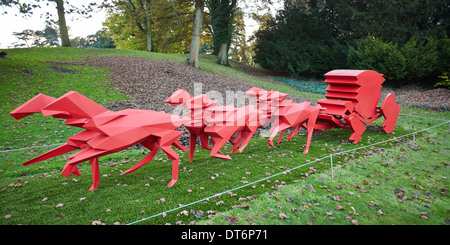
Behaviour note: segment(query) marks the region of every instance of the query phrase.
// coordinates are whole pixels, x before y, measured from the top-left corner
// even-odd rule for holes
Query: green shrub
[[[406,61],[406,66],[407,78],[415,80],[418,82],[417,80],[421,80],[425,79],[430,80],[430,78],[435,78],[438,74],[439,63],[438,40],[434,38],[431,38],[427,40],[419,40],[415,38],[411,38],[401,49],[401,51]]]
[[[450,82],[448,73],[443,73],[442,76],[437,76],[442,80],[438,82],[434,85],[437,87],[441,87],[450,88]]]
[[[368,36],[365,38],[361,39],[356,42],[356,48],[350,46],[349,49],[347,58],[348,66],[355,69],[363,69],[374,70],[383,74],[386,79],[393,80],[400,80],[406,77],[406,60],[395,44],[391,43],[384,43],[379,39]]]

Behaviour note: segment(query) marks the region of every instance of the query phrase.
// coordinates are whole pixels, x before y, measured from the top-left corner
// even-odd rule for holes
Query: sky
[[[0,49],[12,48],[14,43],[19,40],[13,35],[13,32],[20,32],[26,29],[37,30],[43,30],[45,27],[45,17],[40,17],[45,15],[46,12],[50,12],[53,16],[53,20],[57,20],[56,4],[50,1],[47,7],[45,3],[41,4],[41,8],[37,8],[33,10],[33,14],[30,16],[25,16],[18,11],[15,7],[6,8],[2,9],[0,6]],[[106,11],[93,12],[91,18],[77,18],[76,14],[66,14],[66,21],[69,28],[69,34],[70,38],[74,38],[78,36],[85,37],[89,35],[94,34],[103,27],[102,23],[106,17]],[[246,26],[246,34],[249,38],[253,32],[258,28],[258,24],[247,15],[246,16],[245,22]],[[78,0],[76,1],[70,1],[79,4],[91,2],[93,0]],[[6,10],[8,14],[1,14]],[[255,8],[249,7],[250,11]],[[31,2],[31,0],[27,0],[24,2]],[[275,0],[276,2],[280,0]]]
[[[43,30],[45,27],[45,17],[40,17],[41,15],[45,16],[46,11],[54,15],[53,19],[57,20],[56,4],[53,2],[49,2],[49,5],[42,4],[41,8],[33,9],[33,15],[26,17],[13,7],[0,9],[1,13],[7,10],[7,14],[0,14],[0,48],[12,48],[12,44],[18,40],[13,34],[13,32],[20,32],[26,29],[37,30]],[[96,13],[92,13],[92,18],[75,18],[76,14],[66,14],[66,21],[67,25],[70,29],[69,31],[70,39],[79,36],[86,37],[87,35],[94,34],[102,28],[102,22],[105,20],[106,14],[105,12],[98,12]],[[85,3],[90,2],[89,0],[77,0],[76,3]]]

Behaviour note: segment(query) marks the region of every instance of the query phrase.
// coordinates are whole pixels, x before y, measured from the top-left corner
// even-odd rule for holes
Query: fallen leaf
[[[102,220],[96,220],[91,223],[93,225],[106,225],[100,221]]]
[[[317,192],[316,191],[312,185],[310,184],[305,187],[309,189],[313,192]]]
[[[166,201],[164,198],[160,198],[162,199],[156,200],[156,203],[160,204]]]
[[[343,200],[342,197],[343,196],[333,196],[333,200],[338,201],[338,202]]]
[[[353,220],[350,222],[354,225],[360,225],[358,221],[357,220]]]
[[[338,206],[335,206],[335,210],[341,210],[346,208],[340,205],[336,205]]]
[[[280,219],[285,219],[289,218],[286,214],[282,213],[280,213],[279,216]]]
[[[234,224],[238,222],[237,216],[236,218],[235,216],[231,218],[232,217],[226,216],[221,216],[226,220],[227,220],[229,224]]]

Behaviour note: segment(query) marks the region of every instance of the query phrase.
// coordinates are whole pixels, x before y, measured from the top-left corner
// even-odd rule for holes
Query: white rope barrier
[[[53,146],[59,146],[65,143],[58,143],[56,144],[44,145],[40,146],[28,147],[24,148],[10,149],[0,151],[0,153],[13,151],[28,150],[33,149],[46,147]]]

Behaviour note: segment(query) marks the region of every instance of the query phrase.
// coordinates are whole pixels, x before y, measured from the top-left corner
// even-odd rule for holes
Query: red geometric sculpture
[[[234,145],[230,151],[230,153],[236,152],[241,153],[244,149],[260,125],[257,120],[257,112],[256,107],[252,105],[248,105],[240,108],[236,108],[232,105],[227,105],[225,106],[215,106],[207,109],[208,114],[205,118],[206,126],[204,131],[210,136],[213,143],[213,147],[209,156],[225,159],[230,159],[232,158],[228,155],[219,154],[221,148],[229,141]],[[237,134],[236,138],[232,139],[234,134]]]
[[[191,111],[185,115],[183,115],[182,124],[189,132],[190,136],[189,153],[189,162],[193,161],[197,138],[200,138],[200,141],[202,149],[212,149],[212,147],[208,145],[208,134],[204,132],[206,125],[204,121],[204,111],[209,107],[214,106],[218,103],[214,100],[210,100],[208,96],[204,95],[200,95],[193,98],[189,93],[182,89],[177,89],[170,97],[165,100],[165,102],[171,104],[171,106],[182,105],[186,109]]]
[[[262,120],[265,125],[272,123],[269,133],[269,137],[268,141],[269,145],[273,147],[273,138],[281,131],[277,143],[280,143],[285,131],[291,127],[293,130],[286,139],[291,140],[295,136],[301,127],[307,128],[307,136],[306,147],[303,153],[308,153],[311,139],[317,117],[321,107],[319,106],[311,106],[310,102],[295,103],[291,100],[284,100],[288,95],[277,91],[267,91],[257,88],[252,88],[245,93],[256,99]]]
[[[381,74],[371,70],[334,70],[325,74],[325,82],[330,85],[326,89],[325,99],[318,100],[317,103],[324,108],[319,115],[315,129],[320,130],[334,128],[344,128],[352,130],[353,132],[349,139],[356,143],[362,139],[361,134],[365,131],[366,126],[384,115],[385,119],[382,125],[386,133],[391,133],[395,126],[400,110],[400,108],[396,102],[394,94],[388,94],[384,100],[381,107],[377,107],[381,95],[380,91],[385,80]]]
[[[99,157],[123,150],[136,144],[140,144],[152,151],[125,173],[132,173],[151,160],[160,148],[172,161],[172,179],[167,186],[173,186],[178,178],[179,155],[169,146],[173,145],[182,150],[187,151],[188,149],[181,145],[177,138],[184,132],[176,130],[176,122],[172,115],[162,112],[130,109],[114,112],[106,109],[80,94],[72,91],[56,99],[43,94],[39,94],[14,110],[10,113],[14,118],[19,119],[33,113],[42,112],[43,115],[66,119],[65,124],[72,126],[83,128],[84,130],[68,138],[65,144],[26,162],[22,165],[28,165],[75,150],[80,149],[82,150],[70,156],[62,172],[65,177],[69,178],[71,174],[82,176],[75,165],[89,160],[91,167],[93,183],[89,190],[93,190],[98,187],[100,178],[98,161]]]
[[[69,178],[71,174],[81,176],[76,165],[88,160],[91,165],[93,184],[90,188],[91,192],[98,187],[100,178],[98,157],[110,154],[123,150],[136,144],[140,144],[150,150],[151,152],[123,174],[132,173],[153,159],[160,148],[172,161],[172,179],[167,186],[173,186],[178,178],[179,157],[171,147],[172,145],[184,151],[189,151],[189,162],[193,161],[196,142],[199,136],[202,149],[211,149],[210,156],[225,159],[231,159],[230,155],[224,155],[220,150],[227,141],[233,144],[230,153],[243,151],[259,127],[265,127],[272,124],[269,134],[268,144],[273,147],[273,139],[279,131],[278,144],[288,128],[294,129],[286,139],[291,140],[302,126],[307,129],[307,138],[304,153],[308,152],[313,131],[335,128],[345,128],[353,131],[350,137],[354,144],[361,140],[361,135],[365,130],[366,126],[382,116],[385,118],[382,127],[386,133],[391,133],[394,129],[400,109],[393,94],[388,94],[378,108],[381,85],[384,81],[383,75],[371,70],[334,70],[325,74],[327,85],[325,99],[317,100],[318,106],[312,106],[309,102],[295,103],[291,100],[284,100],[289,95],[274,90],[268,91],[254,87],[244,93],[256,101],[256,106],[251,104],[237,109],[233,105],[217,106],[217,101],[211,100],[204,94],[193,97],[184,90],[180,89],[174,92],[165,102],[173,106],[180,105],[189,110],[187,114],[179,116],[157,111],[128,109],[115,112],[106,109],[73,90],[57,99],[43,94],[39,94],[14,110],[10,113],[14,118],[19,119],[31,114],[40,112],[45,116],[66,119],[65,124],[82,128],[82,131],[68,138],[65,144],[26,162],[22,165],[28,165],[76,150],[82,150],[70,156],[61,174]],[[183,132],[175,129],[183,125],[189,131],[190,137],[189,149],[181,145],[178,139]],[[210,138],[213,146],[207,145]]]
[[[199,136],[202,149],[211,149],[210,156],[225,159],[231,159],[230,155],[223,155],[220,150],[228,140],[234,145],[230,151],[231,154],[236,151],[241,153],[250,140],[259,126],[256,120],[252,120],[258,115],[255,107],[251,105],[236,109],[233,105],[221,106],[217,106],[217,101],[210,100],[208,96],[204,94],[193,97],[183,89],[177,89],[165,102],[173,106],[177,105],[181,105],[186,109],[191,110],[187,114],[183,115],[182,124],[189,132],[190,136],[189,157],[189,161],[192,163],[197,139]],[[212,142],[212,147],[207,144],[210,138]],[[238,134],[238,137],[231,139],[234,134]]]

